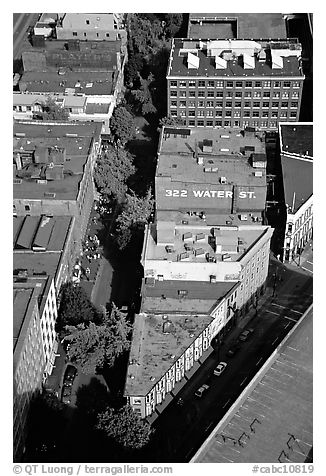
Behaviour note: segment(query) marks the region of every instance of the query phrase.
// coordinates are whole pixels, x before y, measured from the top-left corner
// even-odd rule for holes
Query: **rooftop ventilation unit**
[[[22,183],[22,179],[13,179],[13,183],[14,185],[18,185]]]
[[[197,248],[199,249],[195,249],[194,252],[196,257],[202,255],[206,254],[205,253],[205,250],[202,248]]]
[[[185,252],[183,254],[182,252],[179,256],[178,254],[178,260],[180,261],[189,259],[189,253]]]
[[[226,184],[227,182],[227,181],[226,177],[220,177],[220,183],[222,184]]]
[[[159,281],[163,281],[164,280],[164,276],[163,275],[159,275],[157,276],[158,280]]]
[[[223,152],[229,152],[229,149],[227,148],[221,148],[220,151]]]
[[[17,137],[24,137],[27,135],[25,133],[21,132],[16,132],[15,135]]]
[[[230,261],[231,259],[231,255],[227,253],[226,253],[222,255],[222,261]]]
[[[219,56],[215,56],[215,68],[218,69],[226,69],[227,67],[227,61]]]
[[[248,219],[248,218],[247,214],[241,214],[240,216],[240,220],[243,221],[247,221]]]
[[[191,232],[186,232],[188,233],[184,233],[182,236],[183,241],[189,240],[193,240],[192,239],[193,236]]]
[[[165,247],[167,253],[172,253],[173,251],[173,247],[168,245]]]
[[[262,171],[255,171],[254,174],[255,177],[262,177],[263,175]]]
[[[49,192],[45,192],[44,195],[45,198],[55,198],[56,194],[56,193]]]
[[[187,65],[188,69],[198,69],[199,67],[199,61],[200,61],[198,56],[190,52],[188,52],[187,57]]]
[[[205,235],[204,233],[200,233],[195,235],[195,239],[196,241],[205,240]]]
[[[210,275],[210,283],[216,283],[216,275]]]
[[[212,140],[204,139],[203,142],[203,152],[206,153],[212,153],[213,151],[213,142]]]
[[[254,56],[251,56],[245,53],[243,55],[243,63],[244,69],[254,69],[255,67],[255,60]]]

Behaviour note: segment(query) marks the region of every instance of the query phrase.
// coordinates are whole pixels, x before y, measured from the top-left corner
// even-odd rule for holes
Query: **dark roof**
[[[281,161],[282,165],[283,181],[285,199],[285,203],[292,208],[294,202],[294,207],[291,213],[295,213],[307,200],[313,193],[313,165],[312,161],[299,159],[285,156],[282,156]]]
[[[40,220],[40,217],[28,216],[25,219],[20,231],[18,238],[16,242],[16,248],[31,249],[33,241],[38,224]]]
[[[313,123],[302,124],[298,123],[292,124],[282,124],[281,122],[280,127],[281,153],[286,154],[293,154],[297,156],[308,157],[313,158]]]

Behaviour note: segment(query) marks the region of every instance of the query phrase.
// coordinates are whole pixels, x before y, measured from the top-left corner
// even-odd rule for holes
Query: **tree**
[[[59,329],[61,330],[68,325],[75,326],[81,323],[92,321],[99,322],[101,315],[95,307],[90,301],[83,288],[70,282],[66,282],[61,288],[60,293],[60,304],[58,316],[58,321]]]
[[[160,119],[159,123],[160,127],[167,126],[180,126],[184,125],[184,122],[180,116],[176,117],[175,117],[167,116],[169,117],[164,117]]]
[[[42,118],[42,120],[61,121],[68,121],[69,117],[69,114],[67,110],[57,104],[56,103],[53,98],[49,97],[48,97],[42,107],[43,110],[40,114]]]
[[[97,421],[97,429],[102,431],[125,449],[130,450],[138,450],[146,446],[149,442],[154,432],[150,425],[142,420],[140,418],[132,409],[129,405],[127,405],[116,411],[111,408],[107,408],[105,412],[99,413]]]
[[[87,326],[83,323],[76,326],[68,326],[66,329],[68,334],[64,339],[70,343],[69,352],[69,357],[71,362],[79,366],[82,372],[88,374],[93,374],[106,363],[109,367],[113,365],[116,358],[129,348],[130,344],[128,337],[131,330],[131,326],[126,319],[126,316],[122,313],[113,305],[111,311],[107,313],[103,316],[103,321],[99,326],[90,321]]]
[[[179,31],[182,25],[183,21],[183,14],[181,13],[174,13],[170,14],[164,14],[164,19],[166,23],[165,28],[166,33],[167,37],[171,38],[175,36]]]
[[[130,20],[129,24],[130,28],[130,35],[132,38],[134,51],[139,53],[145,56],[158,46],[161,44],[160,38],[162,37],[163,33],[162,25],[160,21],[154,17],[150,17],[150,20],[146,15],[138,14],[130,14]]]
[[[123,145],[130,140],[135,136],[135,127],[134,120],[131,114],[127,110],[124,106],[119,106],[115,108],[110,121],[110,128],[116,139],[120,140]]]
[[[137,113],[144,115],[157,113],[157,111],[154,105],[153,105],[151,92],[149,86],[154,81],[154,77],[151,73],[146,80],[140,77],[140,88],[135,90],[130,91],[133,97],[136,108]]]
[[[85,414],[91,416],[100,412],[104,411],[108,404],[109,394],[107,387],[97,378],[93,377],[87,385],[83,385],[78,388],[76,395],[77,396],[76,403],[77,408]]]
[[[132,87],[134,83],[138,78],[138,73],[142,70],[143,66],[143,60],[142,56],[138,53],[130,53],[129,58],[124,70],[124,72],[125,84]]]
[[[123,205],[123,208],[116,221],[117,225],[116,232],[117,230],[117,242],[120,249],[122,249],[126,247],[134,233],[140,230],[143,230],[146,223],[153,209],[153,199],[151,193],[151,189],[149,189],[145,197],[139,197],[133,192],[126,194],[126,201]]]
[[[94,174],[94,178],[97,188],[100,190],[101,194],[107,195],[120,201],[127,190],[127,186],[126,183],[128,178],[135,173],[135,168],[133,164],[133,156],[126,150],[109,145],[107,149],[103,152],[101,156],[97,161]]]

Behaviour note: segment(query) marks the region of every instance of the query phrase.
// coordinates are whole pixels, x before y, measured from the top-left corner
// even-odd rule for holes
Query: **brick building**
[[[296,39],[275,41],[271,40],[207,40],[173,39],[167,73],[168,90],[167,95],[168,115],[181,118],[186,126],[209,127],[225,127],[240,128],[251,127],[264,130],[276,130],[279,122],[290,121],[298,121],[299,117],[304,77],[301,62],[301,45]]]

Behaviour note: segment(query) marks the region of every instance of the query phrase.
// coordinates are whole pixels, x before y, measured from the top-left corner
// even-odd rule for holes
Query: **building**
[[[141,312],[135,318],[125,390],[129,403],[137,414],[143,418],[150,417],[150,421],[154,420],[158,415],[171,401],[173,397],[171,392],[177,393],[186,382],[185,377],[189,378],[200,366],[199,359],[203,360],[208,356],[212,340],[217,337],[230,322],[234,314],[237,299],[238,283],[221,283],[190,281],[168,281],[161,282],[152,278],[145,278],[142,289],[143,298]]]
[[[295,40],[223,40],[209,39],[203,40],[173,39],[167,73],[168,91],[168,115],[172,117],[180,117],[186,126],[197,127],[224,127],[239,128],[251,127],[263,130],[276,130],[279,122],[298,121],[299,117],[304,77],[301,62],[301,44]]]
[[[174,280],[177,287],[179,281],[226,282],[240,282],[237,302],[240,314],[244,314],[251,303],[255,304],[259,295],[263,293],[268,272],[270,241],[274,230],[268,226],[256,225],[235,225],[215,226],[204,224],[176,224],[172,221],[147,225],[141,259],[145,277],[163,281],[168,280]]]
[[[122,40],[125,45],[127,41],[127,31],[125,30],[124,19],[124,14],[118,13],[66,13],[58,20],[56,27],[56,36],[58,40],[78,39],[83,40],[104,41],[111,41]]]
[[[266,181],[266,160],[264,134],[246,130],[196,128],[164,127],[161,133],[158,150],[158,156],[155,180],[156,218],[158,223],[165,221],[174,221],[178,223],[216,224],[227,225],[258,223],[262,223],[265,206],[267,186]],[[158,241],[160,227],[159,223],[158,228]]]
[[[39,111],[45,98],[52,97],[56,103],[68,111],[71,120],[90,121],[98,121],[102,123],[104,133],[109,131],[109,121],[115,106],[119,102],[123,84],[123,71],[127,56],[127,49],[121,40],[111,41],[81,41],[77,39],[59,40],[49,39],[45,40],[44,35],[33,36],[31,45],[22,52],[23,73],[18,84],[19,93],[15,92],[13,109],[15,119],[21,119],[38,118]],[[23,97],[29,94],[33,95],[30,99]]]
[[[14,386],[13,397],[13,439],[14,461],[20,461],[24,452],[24,447],[26,435],[26,421],[30,403],[35,394],[41,389],[43,375],[46,363],[45,360],[38,301],[39,290],[43,285],[37,281],[34,285],[30,283],[15,283],[13,295],[13,357],[14,372],[13,381]]]
[[[13,207],[14,215],[19,216],[30,215],[36,217],[43,215],[75,217],[75,230],[74,234],[76,241],[75,247],[77,251],[85,233],[95,194],[95,189],[93,181],[93,172],[97,156],[100,151],[101,141],[100,137],[101,125],[97,123],[74,123],[38,122],[14,122],[13,159]]]
[[[279,38],[283,39],[288,37],[287,30],[287,15],[279,13],[189,13],[189,20],[187,37],[193,39],[209,38],[224,39],[226,38],[231,39],[270,38]]]
[[[283,179],[284,199],[285,228],[284,232],[283,256],[282,254],[283,261],[290,261],[299,256],[307,242],[312,239],[313,231],[313,127],[312,123],[290,123],[286,124],[280,124],[279,131],[282,172]]]

